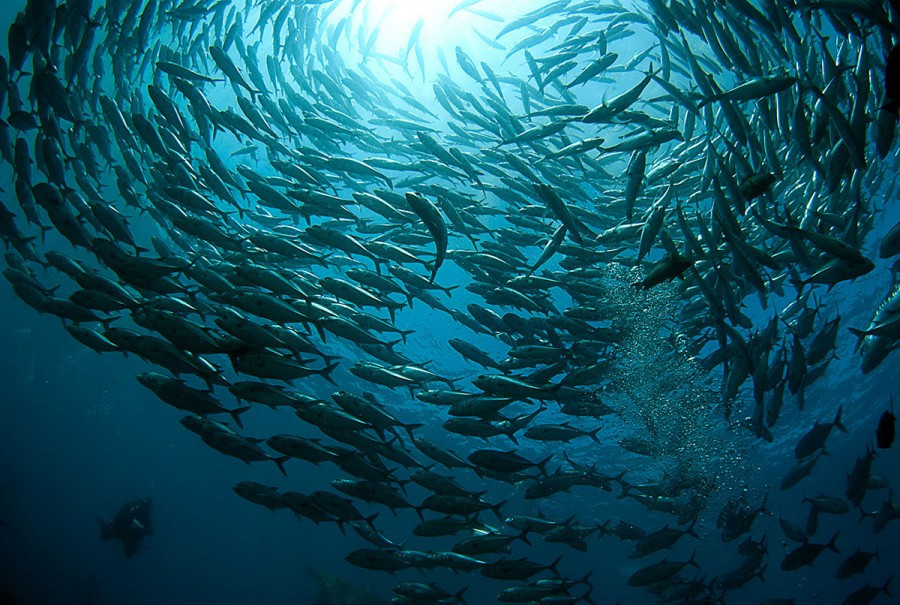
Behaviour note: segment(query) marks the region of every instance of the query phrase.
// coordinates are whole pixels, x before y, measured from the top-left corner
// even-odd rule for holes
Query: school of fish
[[[233,486],[240,498],[348,533],[347,561],[363,569],[397,574],[396,603],[604,603],[605,573],[567,574],[570,557],[542,558],[534,543],[558,544],[577,554],[613,538],[633,543],[627,584],[665,603],[725,602],[732,591],[780,571],[791,572],[849,548],[839,535],[816,537],[819,516],[862,511],[875,534],[899,516],[870,448],[851,466],[821,460],[828,440],[846,432],[841,409],[817,409],[804,393],[827,373],[841,335],[853,331],[862,374],[899,360],[900,282],[894,278],[871,298],[871,323],[846,327],[828,296],[900,255],[900,225],[883,225],[883,208],[897,196],[895,131],[900,107],[900,15],[893,3],[861,0],[683,0],[534,2],[512,19],[491,12],[491,0],[462,0],[446,19],[474,18],[481,48],[428,49],[420,20],[390,55],[367,0],[28,0],[8,32],[9,56],[0,60],[0,152],[11,178],[0,199],[0,232],[7,249],[3,274],[19,298],[40,313],[58,316],[74,339],[100,353],[133,354],[148,363],[138,382],[185,415],[180,423],[212,449],[245,462],[273,464],[287,477],[278,487],[250,479]],[[796,465],[771,492],[782,500],[820,465],[841,469],[834,493],[804,498],[810,514],[802,525],[769,513],[766,493],[732,496],[720,511],[708,509],[742,443],[780,442],[778,419],[786,400],[819,419],[794,446]],[[735,569],[708,574],[696,523],[714,518],[723,543],[738,541]],[[891,590],[884,584],[847,584],[843,603],[867,603]],[[271,436],[244,432],[244,421],[278,413],[285,430]],[[878,553],[858,550],[837,566],[839,579],[861,573]],[[459,570],[463,586],[451,589],[409,571]],[[622,518],[621,499],[641,505],[658,526],[642,526]],[[333,466],[331,485],[303,484],[307,464]],[[492,594],[467,594],[466,574],[494,579]],[[885,412],[876,435],[879,448],[891,447],[893,412]],[[386,508],[407,522],[404,536],[382,532]],[[668,558],[678,542],[697,545],[690,558]],[[771,544],[786,539],[793,547],[769,562]],[[805,602],[800,595],[771,595],[770,603]],[[441,366],[467,367],[471,375],[447,374]]]

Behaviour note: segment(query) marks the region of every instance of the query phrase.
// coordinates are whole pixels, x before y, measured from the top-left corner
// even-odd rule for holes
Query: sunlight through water
[[[481,0],[477,2],[454,0],[343,0],[336,4],[328,17],[331,25],[342,33],[343,42],[359,50],[361,54],[402,64],[414,73],[419,72],[416,53],[423,52],[423,60],[430,64],[439,52],[452,57],[456,45],[476,45],[486,51],[484,41],[488,32],[496,31],[497,24],[507,18],[521,13],[524,6],[531,5],[533,1],[513,2],[506,0]],[[350,30],[359,32],[351,41]]]
[[[365,7],[371,17],[373,22],[380,25],[383,33],[387,35],[389,41],[392,37],[397,42],[403,44],[416,26],[418,22],[422,21],[424,30],[426,26],[430,29],[439,28],[445,25],[453,8],[459,4],[458,0],[363,0],[360,7]]]

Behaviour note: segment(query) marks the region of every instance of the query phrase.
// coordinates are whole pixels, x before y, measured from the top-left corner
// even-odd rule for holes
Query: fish
[[[737,538],[772,527],[767,497],[754,506],[736,492],[764,478],[743,466],[765,447],[794,462],[773,494],[788,517],[808,502],[807,527],[781,522],[786,538],[801,543],[781,563],[784,573],[806,566],[835,544],[809,543],[821,516],[863,506],[869,491],[889,484],[871,447],[848,465],[834,433],[868,426],[868,410],[843,399],[832,422],[817,422],[796,441],[787,419],[793,398],[801,426],[851,357],[862,393],[898,348],[897,225],[874,194],[892,196],[900,80],[889,9],[847,2],[638,2],[628,7],[561,0],[495,10],[487,1],[463,0],[448,10],[446,27],[477,27],[452,42],[454,66],[438,45],[432,17],[416,14],[403,32],[391,31],[393,15],[361,0],[241,3],[108,2],[96,12],[86,0],[31,1],[8,28],[8,60],[0,61],[0,159],[11,166],[0,213],[6,280],[16,296],[94,352],[127,354],[142,385],[188,415],[181,423],[220,455],[296,468],[308,493],[256,476],[231,487],[237,498],[344,532],[348,525],[373,548],[341,551],[362,573],[417,569],[422,581],[395,584],[397,601],[590,602],[593,585],[561,576],[577,563],[569,551],[547,566],[533,537],[592,553],[596,534],[633,541],[632,559],[673,548],[721,497],[722,573],[714,580],[681,578],[682,570],[707,559],[707,543],[686,561],[667,558],[615,582],[653,591],[662,603],[725,598],[728,591],[780,572],[765,563],[766,542]],[[844,497],[788,491],[818,468],[820,474],[846,472]],[[445,589],[436,583],[445,569],[479,573],[499,584]],[[889,409],[876,428],[876,446],[892,447],[894,419]],[[890,497],[873,516],[879,532],[897,515]],[[564,511],[582,497],[597,501],[596,510],[566,519]],[[655,532],[641,528],[643,509],[671,518]],[[289,413],[292,427],[257,424],[262,415]],[[389,527],[368,506],[389,507],[398,517]],[[887,294],[843,303],[870,285]],[[451,551],[432,539],[462,533]],[[245,437],[243,423],[269,432]],[[874,584],[852,599],[874,599]],[[844,427],[843,404],[855,417]]]
[[[516,559],[512,559],[504,558],[483,566],[480,573],[486,577],[494,579],[509,580],[525,580],[545,570],[548,570],[555,573],[557,566],[563,557],[560,556],[548,565],[543,565],[524,558]]]
[[[408,563],[400,557],[398,553],[376,549],[358,549],[351,552],[346,556],[346,560],[351,564],[355,566],[367,569],[382,571],[386,571],[392,574],[403,569],[410,567]]]
[[[853,592],[844,599],[843,604],[850,605],[868,603],[880,594],[884,593],[890,596],[889,586],[893,576],[891,576],[880,586],[867,584]]]
[[[876,446],[881,449],[889,449],[893,443],[895,434],[895,427],[896,419],[892,410],[892,400],[891,403],[891,408],[883,413],[879,419],[876,429]]]
[[[234,421],[239,427],[244,428],[239,415],[251,410],[249,406],[242,407],[232,410],[227,409],[207,391],[198,390],[188,386],[183,381],[153,372],[143,372],[137,376],[137,380],[156,394],[160,399],[181,410],[199,415],[204,415],[212,413],[226,413],[231,415]]]
[[[767,494],[758,508],[753,508],[746,506],[742,499],[729,501],[721,512],[717,520],[717,527],[722,528],[722,542],[728,542],[733,541],[751,529],[756,517],[762,512],[768,512],[766,508]]]
[[[631,558],[640,558],[662,549],[669,548],[679,540],[682,536],[687,535],[694,537],[698,537],[693,528],[693,524],[685,530],[670,528],[667,526],[653,532],[647,533],[637,540],[634,547],[627,557]]]
[[[850,577],[858,573],[862,573],[873,558],[877,559],[878,555],[877,551],[873,552],[868,552],[858,549],[856,551],[841,562],[836,571],[836,577],[841,578],[845,578]]]
[[[664,257],[655,263],[648,274],[645,278],[633,284],[636,288],[648,290],[666,281],[681,277],[683,273],[693,265],[694,261],[677,253],[673,254],[669,253]]]
[[[695,552],[688,561],[680,562],[664,560],[660,562],[647,566],[636,571],[629,578],[627,583],[631,586],[645,586],[665,581],[669,579],[676,574],[687,565],[692,565],[699,568],[699,566],[694,558]]]
[[[786,555],[781,564],[782,571],[793,571],[803,566],[812,565],[813,563],[824,550],[828,549],[838,554],[840,554],[835,544],[839,532],[836,532],[827,544],[816,544],[807,542],[794,549]]]
[[[817,451],[824,448],[828,436],[833,428],[837,428],[847,434],[847,428],[842,424],[841,420],[842,406],[839,406],[834,419],[831,423],[817,423],[800,439],[795,448],[795,456],[798,460],[807,458],[812,455]]]
[[[543,475],[546,473],[545,468],[546,464],[552,459],[552,455],[538,462],[531,462],[518,455],[514,450],[506,452],[497,450],[483,449],[485,450],[477,450],[468,456],[468,460],[477,467],[491,471],[503,473],[511,473],[520,471],[535,467],[539,469]]]
[[[224,80],[209,77],[203,74],[196,72],[176,63],[168,61],[158,61],[154,64],[159,70],[175,78],[179,78],[183,80],[207,83],[213,83],[222,81]]]
[[[808,476],[812,471],[815,465],[824,453],[824,451],[820,451],[818,454],[804,459],[799,462],[790,470],[786,473],[781,482],[780,487],[782,491],[789,489]]]
[[[501,552],[506,553],[510,552],[509,545],[516,540],[521,540],[525,543],[530,545],[526,530],[517,535],[510,536],[502,534],[492,533],[487,533],[466,538],[458,542],[453,546],[452,550],[457,553],[470,556],[477,556],[481,555]]]
[[[406,201],[423,222],[433,237],[436,250],[436,256],[432,268],[429,283],[433,283],[438,270],[442,264],[447,253],[448,239],[448,230],[442,215],[435,205],[424,197],[416,193],[406,193]]]
[[[433,583],[426,584],[409,582],[405,582],[396,585],[391,589],[397,594],[415,601],[447,602],[451,603],[460,602],[465,602],[463,596],[468,589],[468,586],[463,588],[457,592],[452,594]]]
[[[242,72],[228,55],[225,50],[218,46],[211,45],[208,50],[213,60],[219,69],[235,84],[247,90],[251,95],[255,95],[260,92],[252,87],[247,81]]]
[[[708,97],[702,98],[697,105],[698,110],[708,103],[725,100],[732,101],[750,101],[773,95],[788,89],[797,83],[797,77],[788,75],[772,75],[768,76],[757,76],[730,89]]]
[[[238,495],[248,501],[265,507],[274,512],[287,507],[278,492],[278,488],[251,481],[244,481],[235,485],[233,489]]]

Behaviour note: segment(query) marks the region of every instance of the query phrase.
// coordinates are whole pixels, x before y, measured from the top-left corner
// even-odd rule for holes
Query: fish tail
[[[696,523],[696,517],[691,523],[689,527],[685,531],[685,533],[693,537],[698,538],[699,538],[698,534],[694,531],[694,527]]]
[[[592,592],[594,588],[592,584],[587,591],[580,597],[580,600],[584,601],[593,605],[596,605],[596,603],[591,597]]]
[[[870,335],[866,331],[850,327],[848,329],[853,335],[857,337],[857,341],[854,349],[854,353],[858,351],[865,338]]]
[[[842,406],[839,406],[838,411],[837,409],[836,415],[833,421],[833,425],[846,434],[848,432],[846,428],[841,421],[842,410]]]
[[[330,383],[336,386],[336,384],[332,377],[331,378],[331,373],[339,366],[339,362],[335,362],[328,365],[317,373]]]
[[[235,423],[238,427],[244,429],[243,424],[240,418],[240,415],[251,409],[251,405],[235,409],[228,412],[232,417]]]
[[[562,555],[560,555],[546,568],[549,570],[558,578],[559,574],[557,567],[562,559]]]
[[[502,514],[501,509],[509,500],[503,500],[490,507],[493,512],[500,522],[503,522],[503,518]]]
[[[292,457],[286,455],[281,457],[272,459],[275,464],[276,464],[283,475],[287,477],[287,472],[283,464]]]
[[[452,596],[454,602],[464,603],[466,602],[463,596],[469,587],[466,586]]]
[[[826,545],[827,548],[840,555],[840,552],[836,546],[836,540],[840,532],[838,529]]]
[[[408,424],[401,425],[406,431],[411,439],[415,439],[414,438],[413,430],[420,428],[425,425],[421,423],[412,423]]]
[[[363,519],[369,526],[374,532],[376,529],[374,525],[374,520],[381,514],[377,512],[372,515]]]
[[[546,464],[553,458],[553,454],[550,454],[544,459],[537,463],[537,465],[542,475],[547,475],[546,468]]]
[[[533,545],[532,544],[530,540],[528,539],[527,535],[530,531],[528,529],[524,529],[516,538],[521,540],[529,546]]]
[[[696,561],[696,549],[695,547],[692,553],[692,554],[686,564],[694,566],[696,568],[700,569],[699,565]]]

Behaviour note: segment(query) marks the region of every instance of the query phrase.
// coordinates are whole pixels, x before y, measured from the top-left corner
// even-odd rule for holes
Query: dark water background
[[[272,464],[246,465],[213,451],[177,423],[184,414],[163,404],[133,379],[147,365],[134,358],[96,354],[73,341],[57,318],[41,316],[17,300],[6,282],[0,279],[0,523],[0,602],[39,603],[137,603],[293,604],[313,602],[317,584],[307,570],[327,570],[389,598],[392,583],[422,579],[413,569],[396,577],[353,568],[342,559],[350,549],[369,546],[352,534],[343,537],[335,526],[296,521],[287,511],[272,513],[235,496],[231,485],[247,479],[307,492],[322,488],[335,476],[333,467],[289,462],[286,481]],[[873,440],[875,423],[899,383],[900,360],[895,353],[870,375],[861,375],[846,326],[865,327],[888,282],[888,264],[882,260],[870,276],[836,287],[834,296],[843,317],[838,354],[826,377],[807,390],[805,411],[799,412],[788,397],[772,445],[742,434],[728,473],[697,525],[700,541],[683,539],[670,556],[682,561],[696,545],[701,575],[709,578],[740,565],[734,544],[721,544],[714,520],[723,504],[746,487],[750,503],[759,502],[770,485],[769,509],[799,524],[809,508],[799,502],[804,495],[843,495],[845,474]],[[841,517],[822,515],[814,542],[824,542],[838,529],[841,557],[825,551],[814,566],[786,574],[777,569],[787,548],[775,518],[762,516],[751,533],[756,539],[767,533],[770,550],[765,584],[755,581],[728,594],[728,603],[756,603],[767,597],[795,597],[798,603],[835,603],[866,582],[879,585],[900,568],[900,524],[894,522],[878,535],[855,511]],[[659,558],[627,560],[630,545],[608,537],[590,540],[587,554],[536,541],[528,556],[546,562],[563,553],[565,574],[576,578],[592,568],[597,603],[649,603],[655,600],[639,590],[624,587],[631,572]],[[143,496],[153,497],[155,534],[133,560],[125,560],[118,543],[98,541],[99,517],[111,517],[124,501]],[[787,493],[778,493],[780,479],[793,464],[793,445],[815,420],[830,421],[838,405],[843,405],[848,436],[835,431],[813,475]],[[595,490],[576,488],[571,496],[555,496],[588,519],[624,518],[649,530],[670,522],[667,517]],[[441,344],[458,335],[448,321],[433,325],[420,305],[405,318],[406,324],[425,329],[410,341],[423,349],[416,357],[429,359],[429,339]],[[471,583],[470,603],[487,602],[501,584],[442,571],[431,577],[452,591]],[[863,576],[837,581],[833,570],[855,548],[880,551]],[[284,414],[264,410],[247,415],[245,434],[268,435],[284,431]],[[612,475],[624,468],[640,476],[644,460],[611,446],[602,466]],[[887,199],[864,251],[871,258],[883,232],[899,218],[895,199]],[[396,520],[383,509],[378,523],[388,536],[400,539],[417,520],[412,511],[401,511]],[[900,486],[897,447],[878,456],[872,471]],[[506,513],[535,513],[538,506],[556,517],[555,502],[537,504],[514,498]],[[455,358],[438,361],[445,375],[472,376],[474,369]],[[889,494],[885,489],[867,494],[863,507],[873,512]],[[0,7],[0,30],[4,33],[17,8],[6,1]],[[414,539],[408,547],[426,549],[445,542]],[[490,501],[511,496],[510,487],[487,495]],[[12,186],[5,166],[2,183],[9,200]],[[433,412],[409,407],[406,419]],[[590,456],[593,443],[569,449]],[[446,441],[445,433],[425,431],[425,435]],[[463,274],[447,269],[446,283]],[[363,389],[357,381],[339,387]],[[425,496],[411,489],[412,501]],[[711,434],[708,444],[721,443]]]

